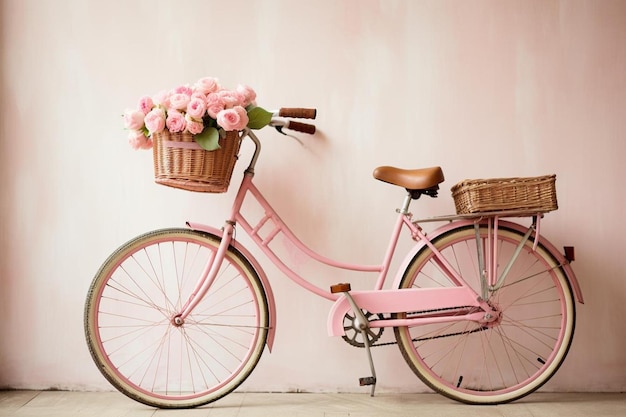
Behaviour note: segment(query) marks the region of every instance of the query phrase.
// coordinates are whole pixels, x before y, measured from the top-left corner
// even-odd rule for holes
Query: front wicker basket
[[[455,203],[457,214],[468,214],[501,211],[518,211],[532,213],[548,212],[558,209],[555,185],[556,175],[549,175],[539,177],[507,178],[467,180],[457,183],[451,190]]]
[[[234,166],[236,162],[241,140],[238,131],[226,132],[226,136],[219,140],[221,148],[214,151],[207,151],[200,147],[189,132],[179,133],[174,133],[164,130],[163,132],[153,134],[153,147],[155,182],[159,184],[191,191],[213,193],[222,193],[228,190]]]

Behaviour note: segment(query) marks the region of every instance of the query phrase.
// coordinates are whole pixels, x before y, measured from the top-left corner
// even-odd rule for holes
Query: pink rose
[[[173,92],[176,94],[184,94],[188,96],[191,96],[193,91],[192,88],[187,85],[183,85],[176,88],[175,88]]]
[[[123,115],[125,127],[132,130],[138,130],[142,128],[144,124],[144,114],[142,111],[138,110],[127,109]]]
[[[206,106],[205,101],[201,99],[193,96],[189,102],[186,109],[188,115],[194,119],[201,120],[204,115],[206,110]]]
[[[182,93],[175,93],[170,96],[169,101],[169,108],[176,110],[186,110],[187,106],[190,101],[190,96],[186,94]]]
[[[221,97],[217,93],[212,93],[207,96],[206,104],[206,108],[207,112],[211,118],[216,119],[217,115],[220,111],[224,110],[225,104]]]
[[[225,108],[231,108],[237,106],[242,106],[244,103],[244,97],[240,93],[236,91],[226,90],[221,90],[216,93],[222,100],[224,102]]]
[[[191,134],[196,135],[202,132],[204,128],[203,122],[194,120],[187,114],[185,117],[186,121],[186,128]]]
[[[166,108],[169,107],[169,99],[171,95],[170,91],[162,90],[153,96],[153,101],[155,105],[161,105]]]
[[[210,77],[204,77],[197,81],[194,87],[195,91],[198,91],[205,95],[216,92],[220,87],[216,78]]]
[[[160,108],[155,108],[149,112],[145,117],[145,125],[151,135],[154,133],[160,133],[165,127],[165,112]]]
[[[170,110],[167,115],[166,122],[166,126],[170,132],[174,133],[181,132],[185,129],[186,125],[186,121],[183,114],[175,110]]]
[[[239,85],[236,90],[242,97],[243,95],[243,101],[244,99],[243,106],[245,107],[254,102],[256,98],[256,92],[250,87],[246,85]]]
[[[248,123],[249,119],[246,110],[240,106],[236,106],[230,109],[226,109],[219,112],[216,119],[218,124],[226,131],[236,131],[244,129]]]
[[[195,91],[191,96],[192,101],[194,98],[198,99],[202,101],[206,104],[206,95],[198,91]]]
[[[139,106],[140,111],[142,111],[144,115],[151,111],[154,106],[154,104],[152,98],[148,96],[145,96],[140,98],[138,108]]]
[[[153,144],[151,139],[147,137],[140,131],[133,130],[129,133],[128,138],[129,143],[132,148],[136,150],[143,149],[148,149],[152,148]]]

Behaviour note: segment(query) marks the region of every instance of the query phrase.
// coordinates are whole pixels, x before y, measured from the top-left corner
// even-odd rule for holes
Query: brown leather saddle
[[[373,173],[374,178],[381,181],[405,188],[410,194],[412,199],[417,199],[423,194],[433,197],[437,197],[437,193],[439,188],[439,184],[444,181],[444,175],[441,167],[435,167],[416,169],[404,169],[388,166],[380,166],[375,169]]]

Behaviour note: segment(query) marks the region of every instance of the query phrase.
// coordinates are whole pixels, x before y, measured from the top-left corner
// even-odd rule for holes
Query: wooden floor
[[[372,398],[365,394],[284,394],[234,393],[210,405],[190,410],[160,410],[151,408],[135,402],[116,392],[12,391],[0,391],[0,416],[24,417],[29,416],[64,417],[78,416],[83,417],[146,417],[150,416],[229,417],[328,417],[419,416],[438,417],[442,416],[483,417],[593,417],[605,416],[626,417],[626,394],[549,394],[537,393],[512,404],[493,406],[471,406],[456,403],[436,394],[382,394]]]

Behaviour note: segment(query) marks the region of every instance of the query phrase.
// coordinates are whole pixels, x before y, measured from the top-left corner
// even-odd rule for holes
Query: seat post
[[[399,213],[404,214],[408,214],[409,212],[409,208],[412,198],[411,194],[409,192],[405,197],[403,202],[402,207],[399,211]]]

